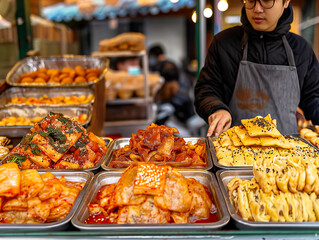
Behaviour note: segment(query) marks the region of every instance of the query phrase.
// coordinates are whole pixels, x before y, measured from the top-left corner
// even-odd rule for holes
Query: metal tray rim
[[[103,170],[108,171],[122,171],[126,169],[124,168],[113,168],[109,167],[110,164],[112,159],[112,155],[116,142],[122,140],[128,140],[128,143],[131,138],[127,137],[123,137],[123,138],[114,139],[111,148],[111,150],[107,156],[105,161],[103,162],[101,166]],[[195,138],[203,140],[206,144],[207,165],[207,166],[203,168],[185,168],[187,167],[180,168],[176,168],[179,170],[205,170],[207,171],[213,168],[213,164],[210,152],[207,139],[203,137],[182,137],[186,140],[185,141],[188,139]]]
[[[69,107],[69,105],[65,105],[64,109],[65,108],[69,108],[84,109],[88,109],[86,110],[90,113],[88,117],[87,121],[81,124],[82,126],[90,123],[92,116],[93,107],[91,105],[87,106],[79,105],[81,106],[73,107]],[[3,129],[7,128],[11,129],[18,128],[26,128],[26,127],[30,128],[34,125],[17,125],[13,126],[9,125],[11,126],[0,126],[0,130]],[[7,110],[5,109],[15,108],[16,105],[8,105],[10,106],[5,106],[0,110]],[[29,106],[29,105],[23,108],[32,110],[34,109],[34,105]],[[47,109],[49,107],[45,107],[42,105],[35,108]],[[61,109],[61,106],[60,107]]]
[[[50,107],[54,108],[65,107],[80,107],[78,106],[85,107],[91,106],[94,104],[95,100],[95,95],[93,89],[83,88],[77,87],[79,88],[56,87],[53,90],[60,91],[73,89],[71,90],[78,90],[83,91],[83,89],[85,89],[93,96],[91,101],[86,103],[80,104],[30,104],[7,104],[9,103],[0,106],[0,110],[6,107],[21,107],[19,108],[26,107]],[[48,90],[48,92],[52,91],[52,88],[31,88],[33,87],[25,88],[13,87],[8,89],[7,89],[3,92],[0,94],[0,98],[6,95],[10,95],[15,92],[13,91],[17,91],[20,89],[28,89],[35,92]]]
[[[223,227],[229,222],[230,218],[224,201],[218,184],[216,178],[212,173],[205,170],[183,170],[177,169],[181,173],[199,173],[204,174],[209,178],[210,188],[214,188],[215,194],[216,192],[217,199],[213,199],[216,205],[220,204],[220,209],[217,210],[221,212],[222,217],[217,222],[211,223],[185,224],[120,224],[86,224],[79,221],[78,216],[82,208],[86,207],[85,204],[88,198],[87,196],[91,196],[96,190],[92,187],[97,180],[105,175],[109,175],[111,176],[115,174],[118,175],[124,173],[121,171],[104,171],[96,174],[90,184],[89,189],[83,199],[79,207],[77,213],[73,217],[71,221],[73,225],[81,230],[87,231],[98,230],[120,231],[125,230],[165,230],[172,231],[181,230],[185,231],[200,230],[215,230]],[[186,226],[189,229],[185,229]],[[218,204],[216,203],[218,200]]]
[[[7,231],[13,230],[20,231],[34,231],[53,230],[57,229],[70,222],[74,215],[75,215],[76,211],[80,205],[85,194],[86,190],[93,180],[94,174],[90,172],[73,171],[72,174],[76,174],[76,173],[84,176],[87,175],[87,181],[86,179],[85,184],[83,187],[76,200],[67,216],[65,218],[55,222],[50,223],[36,224],[0,224],[0,232],[4,230]],[[62,171],[58,172],[54,172],[59,176],[63,176],[63,174],[71,174],[71,172],[65,171]],[[47,171],[38,170],[38,171],[41,175]],[[55,175],[53,171],[52,173]]]
[[[237,223],[239,227],[244,229],[251,228],[265,229],[274,228],[280,229],[285,228],[296,228],[300,229],[311,228],[318,229],[319,227],[319,222],[266,222],[268,223],[261,222],[257,222],[245,220],[240,217],[236,214],[234,209],[231,203],[227,193],[227,189],[224,187],[224,183],[222,175],[228,173],[234,177],[244,175],[253,177],[253,172],[249,170],[241,169],[236,171],[230,170],[218,170],[216,173],[217,180],[219,184],[220,188],[226,204],[230,217]]]

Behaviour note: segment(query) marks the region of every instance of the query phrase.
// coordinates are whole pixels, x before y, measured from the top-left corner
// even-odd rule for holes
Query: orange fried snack
[[[163,166],[158,166],[151,164],[139,164],[138,167],[137,174],[134,183],[133,193],[136,194],[145,194],[157,196],[161,196],[162,195],[164,191],[165,183],[167,172],[167,167]]]
[[[32,169],[20,171],[16,163],[8,163],[0,166],[1,170],[0,178],[4,180],[0,183],[1,188],[0,201],[1,205],[0,212],[0,223],[15,224],[23,224],[46,223],[60,220],[66,217],[72,208],[76,200],[84,185],[84,182],[71,182],[66,180],[63,176],[58,179],[56,176],[49,172],[40,175],[37,170]],[[8,179],[4,179],[2,173],[6,173]]]

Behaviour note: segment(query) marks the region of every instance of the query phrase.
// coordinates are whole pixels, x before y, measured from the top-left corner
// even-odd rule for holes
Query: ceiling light
[[[175,3],[176,3],[180,0],[170,0],[170,2]]]
[[[210,4],[208,4],[203,11],[204,16],[207,18],[208,18],[212,17],[213,13],[212,8]]]
[[[196,23],[197,19],[197,14],[195,10],[192,15],[192,17],[191,17],[193,22]]]
[[[227,0],[220,0],[217,5],[217,6],[219,10],[219,11],[223,12],[227,10],[228,8],[228,4]]]

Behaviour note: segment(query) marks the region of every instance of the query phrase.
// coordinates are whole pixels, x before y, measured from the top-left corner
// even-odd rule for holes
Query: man
[[[216,35],[213,40],[207,55],[205,65],[201,71],[195,87],[195,106],[199,115],[210,124],[206,136],[218,135],[234,125],[241,125],[240,120],[244,118],[251,118],[258,115],[265,116],[270,113],[272,117],[277,119],[278,129],[284,134],[292,134],[297,132],[296,111],[298,106],[303,110],[306,118],[312,120],[314,124],[319,124],[319,64],[311,47],[302,37],[289,32],[291,23],[293,19],[293,12],[289,0],[245,0],[241,18],[242,26],[237,26],[226,30]]]

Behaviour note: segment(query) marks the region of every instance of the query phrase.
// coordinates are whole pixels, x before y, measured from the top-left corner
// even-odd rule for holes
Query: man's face
[[[257,1],[255,7],[251,9],[246,9],[246,14],[249,21],[255,30],[258,31],[268,32],[272,31],[276,28],[279,18],[282,16],[284,9],[288,7],[290,0],[286,0],[284,4],[283,5],[283,0],[275,0],[274,6],[273,7],[269,9],[265,9],[260,5],[259,1]]]

